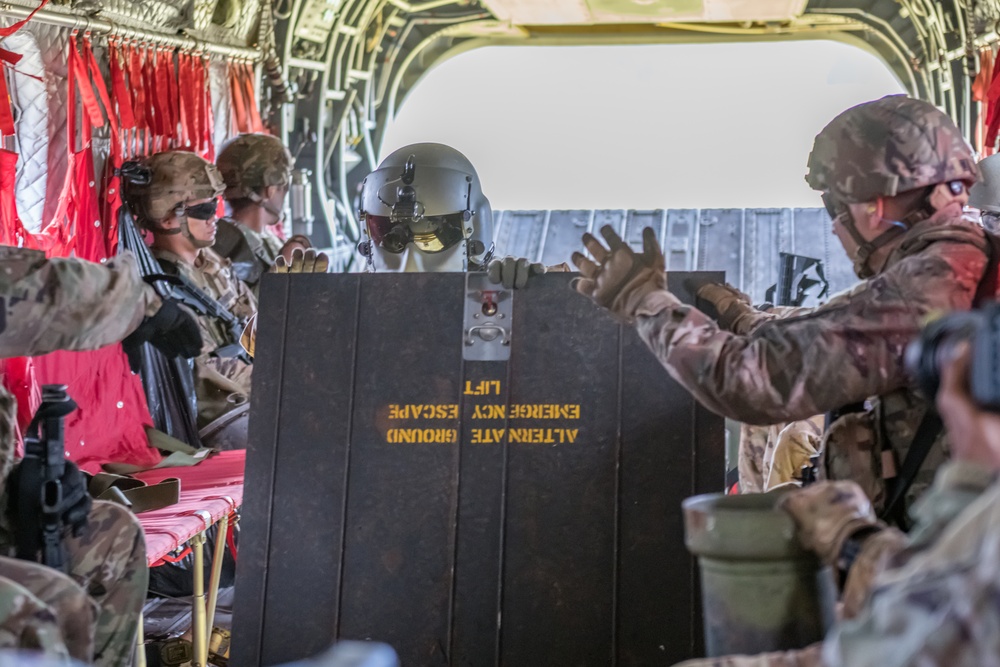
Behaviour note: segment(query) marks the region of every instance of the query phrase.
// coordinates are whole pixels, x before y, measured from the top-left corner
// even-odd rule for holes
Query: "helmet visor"
[[[445,215],[431,216],[421,216],[415,219],[394,219],[388,216],[379,216],[366,213],[366,225],[373,242],[387,252],[402,253],[408,243],[413,243],[421,252],[436,253],[450,249],[466,238],[465,226],[468,216],[467,212],[459,212]]]

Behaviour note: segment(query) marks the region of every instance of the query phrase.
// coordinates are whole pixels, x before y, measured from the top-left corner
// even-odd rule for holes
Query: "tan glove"
[[[611,311],[613,315],[628,323],[632,322],[639,307],[646,296],[657,291],[666,291],[666,275],[664,258],[652,228],[646,228],[643,233],[643,252],[638,254],[621,239],[611,226],[606,225],[600,230],[608,244],[608,249],[590,233],[584,234],[583,242],[594,258],[594,262],[578,252],[574,252],[572,260],[583,276],[575,281],[575,287],[578,292],[593,299],[597,304]]]
[[[748,296],[729,284],[709,283],[697,289],[697,296],[709,302],[714,306],[718,316],[717,322],[721,328],[736,333],[747,333],[742,331],[737,332],[734,328],[735,324],[747,316],[759,312],[752,305]]]
[[[848,481],[823,481],[789,493],[779,500],[779,506],[790,514],[797,526],[799,540],[803,547],[813,551],[827,564],[835,565],[846,540],[858,530],[880,526],[870,502],[858,485]]]
[[[279,256],[272,269],[274,273],[327,273],[330,264],[328,256],[311,248],[304,251],[299,248],[292,250],[291,261],[286,261],[284,256]]]
[[[817,453],[821,442],[823,417],[818,416],[808,420],[803,420],[789,423],[782,428],[777,436],[769,457],[765,456],[764,464],[765,476],[764,490],[767,491],[790,482],[801,482],[802,468],[810,464],[811,457]]]
[[[252,358],[254,356],[257,320],[257,313],[254,313],[246,325],[240,339],[241,345]]]
[[[526,287],[530,276],[535,275],[542,275],[546,273],[546,268],[543,264],[530,262],[527,258],[516,258],[512,256],[507,256],[502,259],[494,259],[489,262],[487,268],[488,279],[495,284],[500,284],[507,289],[522,289]]]

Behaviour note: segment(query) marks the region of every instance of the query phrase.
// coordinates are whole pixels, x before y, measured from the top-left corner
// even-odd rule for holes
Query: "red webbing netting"
[[[116,255],[118,241],[117,214],[121,205],[119,180],[114,171],[127,159],[173,148],[190,149],[211,160],[214,154],[207,56],[111,39],[108,46],[110,91],[87,38],[72,33],[67,52],[67,145],[68,169],[54,217],[34,235],[22,223],[15,205],[16,153],[0,149],[0,244],[41,249],[50,257],[74,257],[99,262]],[[156,465],[163,457],[148,445],[144,427],[152,422],[139,376],[133,375],[118,344],[91,352],[59,352],[31,359],[0,359],[0,379],[19,401],[19,423],[24,429],[39,402],[39,384],[64,383],[80,408],[68,417],[65,432],[67,456],[92,473],[104,462],[121,462],[144,466]],[[109,125],[110,151],[100,180],[95,173],[91,137],[94,129]],[[5,78],[0,74],[0,133],[13,133]],[[16,63],[20,56],[0,50],[0,63]],[[241,89],[252,91],[243,79],[252,70],[239,69]],[[5,35],[24,23],[2,30]]]
[[[65,436],[67,456],[86,470],[96,472],[105,461],[126,462],[144,466],[154,465],[162,459],[158,451],[148,446],[145,429],[151,422],[140,378],[131,373],[119,344],[90,352],[58,352],[33,359],[35,381],[40,384],[55,383],[68,385],[70,394],[79,407],[67,418]],[[112,128],[112,154],[120,154],[117,119],[88,40],[71,35],[68,54],[67,175],[55,216],[30,243],[54,257],[72,256],[93,261],[102,261],[114,255],[118,230],[106,223],[99,202],[91,140],[93,129],[104,126],[106,116]],[[5,200],[3,227],[23,231],[12,201],[13,162],[4,166],[0,195]],[[26,377],[17,377],[10,366],[4,378],[19,400],[30,404],[32,388]],[[75,112],[79,98],[82,110],[79,128]]]

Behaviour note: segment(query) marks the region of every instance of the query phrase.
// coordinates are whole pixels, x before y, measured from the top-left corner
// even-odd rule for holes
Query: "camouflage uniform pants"
[[[0,648],[26,648],[41,649],[47,653],[62,656],[67,655],[88,663],[94,654],[93,628],[98,611],[96,602],[74,581],[62,573],[42,565],[21,560],[0,557]]]
[[[133,515],[124,507],[108,502],[95,501],[89,517],[89,526],[80,537],[66,536],[66,545],[70,562],[70,578],[90,596],[96,605],[96,622],[93,645],[93,663],[99,667],[123,667],[130,664],[137,636],[138,623],[148,584],[145,544],[141,527]],[[40,599],[51,604],[48,598],[38,595]],[[58,576],[58,571],[46,570]]]
[[[95,501],[89,517],[88,529],[79,537],[69,537],[66,541],[71,565],[70,576],[85,589],[99,606],[95,635],[95,665],[113,667],[129,665],[135,648],[139,620],[148,585],[148,571],[144,538],[140,524],[128,509],[114,503]]]

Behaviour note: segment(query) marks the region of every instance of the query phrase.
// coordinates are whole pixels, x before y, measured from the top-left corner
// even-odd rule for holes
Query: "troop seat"
[[[169,468],[149,470],[133,475],[148,484],[155,484],[169,478],[180,478],[180,501],[171,506],[137,515],[144,529],[147,551],[147,562],[151,566],[160,562],[162,558],[227,516],[242,504],[245,455],[245,450],[224,451],[191,467]]]
[[[193,613],[192,636],[196,664],[207,665],[208,643],[214,622],[224,550],[226,546],[230,515],[243,504],[245,450],[233,450],[219,453],[191,467],[169,468],[150,470],[134,475],[148,484],[155,484],[169,478],[178,478],[180,482],[179,501],[174,505],[136,515],[144,530],[147,552],[147,562],[150,567],[161,564],[165,556],[190,542],[194,556],[192,609]],[[217,523],[219,528],[212,564],[211,578],[206,591],[203,572],[205,531]],[[138,667],[145,667],[144,652],[139,650]],[[144,642],[140,632],[139,643]]]

